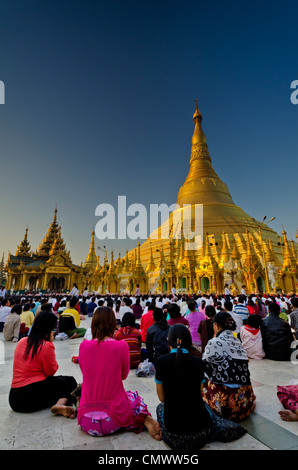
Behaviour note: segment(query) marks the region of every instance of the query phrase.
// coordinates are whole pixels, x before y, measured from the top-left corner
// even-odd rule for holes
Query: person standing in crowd
[[[226,296],[226,300],[228,300],[231,293],[229,287],[229,285],[227,284],[225,284],[224,291],[224,295]]]
[[[136,296],[140,296],[141,293],[140,290],[139,284],[137,284],[135,294]]]
[[[74,282],[73,287],[69,294],[71,296],[79,296],[79,291],[78,287],[76,283],[75,284]]]

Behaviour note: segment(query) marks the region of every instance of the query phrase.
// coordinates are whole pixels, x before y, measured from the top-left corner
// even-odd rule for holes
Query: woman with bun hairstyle
[[[216,314],[213,319],[214,332],[214,336],[207,344],[202,358],[205,366],[205,382],[203,388],[203,397],[206,402],[214,413],[224,418],[236,421],[240,421],[250,415],[255,406],[255,397],[250,379],[247,354],[240,340],[234,336],[233,332],[236,328],[236,324],[234,320],[228,312],[223,311]]]
[[[192,340],[190,330],[184,324],[177,324],[170,327],[168,338],[170,353],[157,358],[155,379],[157,395],[160,401],[156,411],[164,442],[173,450],[179,452],[195,452],[211,441],[229,442],[239,438],[247,432],[238,424],[216,416],[203,401],[201,393],[201,384],[204,378],[203,360],[192,353]]]

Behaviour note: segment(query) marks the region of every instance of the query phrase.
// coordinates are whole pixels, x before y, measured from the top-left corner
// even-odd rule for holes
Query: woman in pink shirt
[[[197,311],[197,306],[195,301],[191,300],[188,303],[188,308],[191,312],[187,315],[187,319],[189,323],[191,336],[193,345],[198,348],[201,348],[202,343],[201,340],[198,330],[199,330],[200,323],[208,317],[205,315],[205,311]]]
[[[56,326],[57,318],[55,314],[47,311],[42,311],[35,319],[30,331],[29,336],[21,339],[17,344],[14,355],[13,370],[13,375],[9,397],[9,402],[11,407],[14,411],[28,413],[51,407],[51,411],[55,414],[60,414],[70,418],[75,418],[75,411],[70,403],[71,399],[71,393],[77,386],[76,380],[71,376],[61,376],[55,375],[59,367],[56,359],[55,348],[53,342],[54,336],[53,331]]]
[[[152,417],[148,410],[147,406],[137,392],[125,391],[123,383],[130,371],[130,361],[129,348],[126,342],[112,339],[116,328],[116,320],[112,309],[108,307],[98,307],[94,312],[91,325],[92,340],[82,342],[79,349],[79,363],[83,376],[83,380],[80,401],[77,414],[78,423],[85,432],[94,436],[100,436],[113,433],[122,428],[139,433],[146,427],[153,438],[161,440],[160,426]]]

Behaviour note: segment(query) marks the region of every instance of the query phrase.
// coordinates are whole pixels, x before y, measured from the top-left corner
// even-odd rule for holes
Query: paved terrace
[[[5,342],[5,363],[0,365],[0,450],[96,450],[100,452],[114,450],[120,451],[127,450],[165,451],[170,449],[164,442],[157,442],[150,437],[147,431],[137,435],[131,432],[119,432],[110,436],[97,438],[87,435],[81,430],[76,421],[52,415],[49,409],[44,410],[30,414],[21,414],[13,412],[8,403],[8,396],[12,374],[13,355],[16,344]],[[263,360],[261,361],[250,361],[250,370],[255,394],[257,398],[255,413],[241,424],[247,429],[248,433],[238,440],[230,443],[211,442],[201,450],[298,450],[298,423],[283,422],[277,413],[282,407],[276,395],[276,385],[288,385],[290,380],[298,379],[298,364]],[[79,366],[71,362],[71,356],[77,355],[81,339],[54,341],[59,368],[58,374],[74,376],[78,383],[83,382]],[[140,378],[135,376],[135,372],[131,371],[124,384],[127,390],[137,390],[145,400],[154,418],[156,407],[159,402],[155,390],[154,378]],[[86,327],[90,325],[92,319],[87,317],[83,323]],[[4,335],[0,332],[0,342]]]

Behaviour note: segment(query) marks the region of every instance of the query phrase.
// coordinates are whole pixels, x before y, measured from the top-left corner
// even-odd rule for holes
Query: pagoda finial
[[[195,125],[195,127],[192,139],[192,145],[203,143],[206,144],[207,140],[203,130],[201,126],[202,116],[198,108],[197,98],[195,101],[196,103],[196,107],[194,115],[193,113],[193,118]]]

